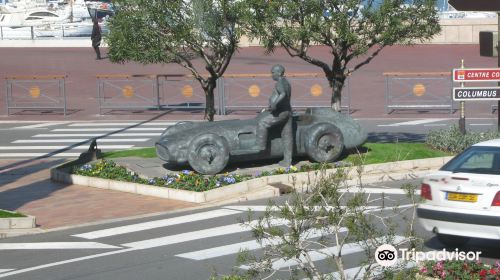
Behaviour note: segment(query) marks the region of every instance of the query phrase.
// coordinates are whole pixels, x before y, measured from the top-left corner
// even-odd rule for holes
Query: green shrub
[[[448,129],[434,130],[429,132],[426,139],[426,143],[430,146],[436,149],[447,152],[456,153],[460,153],[468,147],[479,142],[497,138],[500,138],[500,133],[491,131],[481,133],[467,132],[463,135],[457,125],[454,125]]]

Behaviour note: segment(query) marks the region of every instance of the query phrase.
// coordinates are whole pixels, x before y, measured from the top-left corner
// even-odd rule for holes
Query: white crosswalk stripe
[[[423,120],[418,120],[410,121],[395,123],[391,124],[377,125],[379,127],[385,127],[410,126],[421,125],[446,120],[448,119],[421,119]]]
[[[238,223],[229,225],[212,228],[184,233],[168,236],[157,238],[121,244],[121,246],[133,248],[145,249],[169,245],[181,243],[196,240],[215,237],[232,234],[246,232],[251,231],[252,227],[245,224]],[[270,223],[275,226],[276,226],[285,224],[285,220],[274,220]],[[253,221],[252,223],[256,223],[258,221]]]
[[[0,146],[0,150],[58,150],[68,148],[67,146]],[[99,149],[126,149],[134,147],[134,145],[99,145]],[[71,147],[71,149],[84,150],[89,149],[88,145],[79,145],[81,146]]]
[[[3,144],[0,148],[0,158],[20,158],[43,157],[61,157],[65,158],[78,157],[83,150],[88,149],[88,144],[93,138],[97,138],[98,149],[105,151],[121,150],[149,146],[153,146],[152,142],[169,126],[173,125],[177,122],[171,121],[163,122],[56,122],[46,122],[34,123],[14,128],[20,131],[34,131],[33,135],[26,137],[11,140],[10,144]],[[38,133],[45,129],[48,133]],[[76,143],[81,143],[80,145],[73,147]]]
[[[21,139],[23,140],[16,140],[11,143],[76,143],[81,142],[90,141],[90,139],[43,139],[31,140],[27,140]],[[149,140],[149,138],[123,139],[119,138],[121,139],[99,139],[98,138],[97,143],[102,142],[100,143],[109,142],[144,142]]]
[[[309,252],[309,257],[310,261],[314,262],[323,260],[339,254],[340,251],[344,257],[349,254],[359,253],[365,251],[365,247],[358,243],[348,243],[343,245],[341,250],[339,246],[334,246],[322,249]],[[302,255],[299,260],[291,259],[275,259],[272,264],[273,269],[279,269],[298,265],[299,261],[306,262],[306,260]],[[402,242],[406,240],[406,238],[401,236],[395,236],[394,243],[398,243]],[[247,265],[243,265],[239,267],[244,269],[248,269],[251,267]],[[380,241],[384,240],[381,237]]]
[[[110,245],[113,239],[108,239],[104,242],[66,242],[0,243],[0,253],[4,250],[45,250],[112,249],[108,252],[82,256],[34,266],[15,269],[8,268],[0,269],[0,278],[68,264],[80,262],[103,257],[128,253],[153,248],[168,246],[198,240],[203,240],[200,250],[176,253],[175,257],[191,261],[199,261],[210,262],[214,259],[224,257],[236,259],[238,253],[243,249],[254,251],[262,250],[262,246],[279,244],[279,239],[269,240],[260,243],[256,240],[250,239],[252,227],[246,224],[232,223],[226,225],[205,227],[201,229],[172,234],[164,234],[176,226],[182,224],[217,224],[226,217],[236,216],[245,217],[246,209],[235,207],[240,205],[232,205],[211,210],[191,214],[116,227],[107,228],[99,230],[71,235],[75,237],[89,239],[107,238],[117,236],[122,236],[116,244]],[[330,256],[339,254],[339,249],[336,245],[328,248],[310,251],[309,258],[316,263],[324,260]],[[365,248],[359,243],[349,243],[344,245],[341,252],[344,257],[349,255],[364,254]],[[297,266],[297,260],[273,259],[272,264],[274,269],[280,269]],[[324,236],[325,232],[318,229],[311,229],[301,237],[313,241],[317,238]],[[271,226],[287,227],[287,221],[282,219],[276,219],[271,222]],[[345,267],[345,273],[349,275],[363,269],[363,267]],[[137,240],[138,236],[130,233],[144,232],[150,239]],[[407,240],[401,236],[395,236],[394,243],[400,243]],[[339,233],[344,234],[349,231],[345,228],[340,228]],[[248,269],[250,265],[242,265],[241,269]],[[254,209],[260,209],[259,205],[249,206]],[[234,235],[229,238],[216,238],[228,235]],[[338,272],[331,272],[331,275],[338,275]],[[249,224],[255,225],[256,219]],[[384,241],[385,237],[381,237],[379,241]],[[208,223],[199,223],[203,221],[211,221]],[[225,219],[224,221],[229,221],[234,219]],[[210,239],[215,240],[213,244]]]
[[[260,249],[264,246],[281,243],[277,241],[275,242],[268,240],[263,240],[262,244],[255,240],[243,242],[228,245],[190,252],[176,255],[178,257],[190,259],[195,260],[204,260],[218,257],[227,255],[236,254],[243,250],[255,250]],[[314,230],[304,234],[304,238],[309,239],[320,237],[323,233],[319,230]],[[339,233],[345,232],[348,230],[345,228],[340,228]]]
[[[108,135],[114,137],[144,137],[148,136],[152,137],[155,136],[159,136],[162,134],[158,132],[159,133],[112,133],[114,134],[106,133],[92,133],[82,134],[78,133],[68,134],[39,134],[32,136],[35,138],[40,138],[59,137],[96,137]]]
[[[0,153],[0,158],[23,158],[30,157],[28,158],[37,157],[44,157],[51,156],[62,157],[75,158],[79,157],[80,153],[59,153],[55,154],[47,153]]]
[[[187,215],[178,217],[147,222],[118,227],[102,230],[73,235],[73,236],[88,239],[94,239],[113,236],[157,228],[164,227],[203,220],[204,220],[242,213],[239,211],[224,209],[218,209],[211,211]]]
[[[50,126],[65,124],[69,122],[50,122],[48,123],[44,123],[31,125],[16,127],[13,128],[16,129],[29,129],[42,128],[46,128]]]
[[[55,132],[68,132],[97,131],[161,131],[165,130],[165,127],[149,127],[145,128],[135,127],[131,128],[121,127],[115,127],[111,128],[78,128],[58,129],[54,129],[50,131]]]
[[[120,122],[104,123],[98,122],[100,123],[77,123],[71,124],[68,126],[75,127],[86,127],[107,126],[133,126],[137,125],[144,126],[169,126],[174,125],[177,123],[175,122],[149,122],[145,123],[131,122]]]
[[[116,246],[94,242],[39,242],[37,243],[0,243],[0,250],[45,250],[50,249],[54,250],[55,249],[111,249],[122,248]]]

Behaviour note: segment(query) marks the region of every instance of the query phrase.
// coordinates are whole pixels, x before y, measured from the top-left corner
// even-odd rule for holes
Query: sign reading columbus
[[[475,88],[467,87],[454,87],[453,90],[453,100],[457,101],[478,100],[500,100],[500,87],[473,87]]]
[[[500,68],[486,68],[482,69],[471,68],[467,69],[453,69],[453,82],[473,82],[494,81],[500,81]]]

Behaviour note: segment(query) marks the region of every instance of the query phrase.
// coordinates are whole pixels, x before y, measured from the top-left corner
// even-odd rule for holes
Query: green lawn
[[[156,151],[154,147],[146,147],[148,148],[134,149],[120,151],[116,151],[106,152],[102,154],[103,158],[110,158],[131,157],[153,158],[157,157],[156,155]]]
[[[397,143],[365,143],[358,151],[354,150],[351,151],[345,160],[349,162],[354,162],[360,155],[363,164],[371,164],[389,162],[408,160],[437,157],[448,156],[452,155],[452,154],[433,149],[424,143],[406,143],[401,142]]]
[[[1,210],[0,211],[0,218],[5,218],[22,217],[26,217],[25,215],[18,213],[13,213]]]
[[[360,155],[364,164],[371,164],[405,160],[409,160],[426,158],[448,156],[451,154],[436,150],[431,148],[424,143],[366,143],[356,151],[352,149],[344,160],[350,162],[354,162]],[[156,158],[156,152],[154,147],[148,147],[148,148],[124,150],[125,151],[116,151],[103,153],[103,158],[133,157],[152,158]]]

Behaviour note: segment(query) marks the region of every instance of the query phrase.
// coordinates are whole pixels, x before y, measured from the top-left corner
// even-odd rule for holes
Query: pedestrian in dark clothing
[[[99,47],[101,42],[102,37],[101,36],[101,29],[98,23],[98,21],[99,20],[95,19],[93,21],[93,27],[91,35],[92,45],[96,54],[96,59],[98,60],[102,59],[101,58]]]

